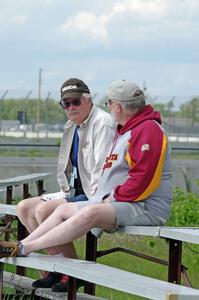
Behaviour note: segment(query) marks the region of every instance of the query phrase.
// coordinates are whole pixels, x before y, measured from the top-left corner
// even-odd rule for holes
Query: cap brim
[[[62,100],[65,99],[71,98],[78,99],[82,96],[83,93],[81,92],[73,92],[69,93],[70,92],[66,93],[62,93],[61,98]]]

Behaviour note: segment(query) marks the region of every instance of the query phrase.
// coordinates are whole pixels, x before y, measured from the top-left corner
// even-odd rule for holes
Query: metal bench
[[[153,226],[125,226],[127,227],[122,227],[117,231],[120,233],[124,233],[132,235],[137,235],[164,238],[168,241],[168,261],[155,257],[133,251],[132,250],[120,247],[116,247],[109,249],[101,251],[97,251],[97,238],[89,232],[86,238],[86,260],[97,261],[97,257],[98,258],[108,254],[118,251],[124,252],[137,257],[149,260],[150,261],[164,265],[168,267],[168,282],[180,284],[181,282],[181,274],[183,274],[187,286],[192,286],[186,270],[188,269],[182,264],[182,246],[183,242],[199,244],[199,227],[195,228],[191,227],[187,228],[183,227],[179,227]],[[86,287],[86,292],[93,294],[95,293],[95,287],[91,284]]]
[[[29,191],[29,184],[35,182],[37,186],[38,195],[41,195],[44,191],[43,184],[44,180],[52,176],[52,173],[31,173],[33,174],[28,174],[26,175],[9,178],[0,180],[0,189],[6,189],[6,196],[5,203],[8,204],[12,204],[12,195],[13,187],[19,186],[22,185],[23,187],[23,197],[24,199],[30,196]]]
[[[191,288],[183,287],[180,290],[179,285],[172,284],[174,283],[172,282],[180,284],[181,280],[182,260],[182,243],[185,242],[199,244],[199,228],[186,228],[146,226],[127,226],[120,229],[119,232],[134,235],[149,236],[165,238],[169,241],[169,258],[168,262],[154,257],[147,256],[147,259],[156,262],[161,263],[168,266],[168,280],[171,284],[144,276],[125,271],[95,263],[97,257],[117,251],[122,251],[145,258],[142,254],[122,248],[117,248],[101,251],[97,251],[97,239],[90,233],[87,234],[86,243],[86,261],[76,260],[72,260],[61,257],[45,256],[35,254],[24,258],[8,258],[1,261],[6,262],[20,266],[30,267],[30,264],[33,264],[33,268],[43,269],[49,271],[56,271],[61,273],[65,273],[71,276],[72,284],[74,280],[73,276],[91,282],[86,286],[85,291],[86,293],[94,295],[95,291],[93,284],[99,284],[114,288],[126,292],[142,296],[143,294],[141,287],[146,286],[145,293],[148,287],[148,292],[144,296],[150,296],[149,299],[195,299],[199,299],[199,290],[194,290],[197,296],[192,295],[193,290]],[[4,214],[16,215],[16,205],[6,205],[0,204],[0,209]],[[152,289],[153,286],[159,285],[161,298],[153,298],[155,295],[156,288]],[[89,268],[95,270],[94,274],[91,275],[87,274]],[[53,262],[51,266],[44,265],[48,261]],[[172,298],[171,295],[178,295],[182,298]],[[75,299],[74,294],[67,299]],[[139,280],[143,283],[139,286],[138,284]],[[191,298],[186,298],[185,296],[190,295]],[[118,277],[114,277],[114,274],[118,274]],[[123,283],[123,277],[124,279],[124,287],[122,287]],[[137,282],[135,287],[133,281]],[[105,275],[104,281],[102,280]],[[122,277],[122,283],[120,283]]]
[[[159,280],[136,274],[130,272],[89,261],[66,258],[59,256],[42,255],[34,253],[26,257],[8,258],[0,259],[0,268],[1,272],[0,274],[1,282],[0,286],[2,287],[3,271],[3,263],[4,263],[37,269],[41,269],[52,272],[53,271],[69,275],[69,289],[67,297],[68,300],[73,300],[77,299],[72,285],[75,284],[75,278],[77,278],[117,290],[134,295],[145,297],[149,299],[164,300],[172,300],[176,299],[184,300],[199,299],[199,290],[186,287],[171,283],[169,283]],[[0,300],[2,300],[1,295]]]
[[[33,279],[4,271],[3,276],[3,283],[5,287],[13,288],[17,292],[17,296],[21,295],[21,299],[24,299],[24,295],[30,299],[46,299],[61,300],[65,300],[67,296],[66,297],[66,293],[58,293],[54,292],[53,293],[51,289],[44,289],[40,288],[34,289],[32,286]],[[106,299],[89,295],[88,295],[81,293],[77,293],[77,300],[106,300]],[[15,298],[14,296],[13,294],[13,298]]]
[[[35,183],[37,188],[37,194],[40,195],[44,192],[44,180],[52,176],[52,173],[33,173],[29,174],[0,180],[0,189],[5,192],[5,197],[4,201],[5,205],[10,205],[10,210],[13,202],[13,188],[17,186],[22,186],[22,198],[24,199],[30,197],[29,190],[29,184]],[[27,233],[23,225],[19,221],[17,224],[17,230],[12,226],[12,222],[16,219],[16,209],[13,214],[9,211],[8,213],[4,212],[3,207],[1,207],[0,214],[0,235],[4,235],[7,241],[10,237],[10,233],[16,231],[17,231],[17,239],[21,239]],[[17,267],[18,274],[23,275],[25,274],[25,269]]]
[[[23,194],[22,197],[24,199],[30,197],[29,190],[29,184],[32,183],[36,183],[37,191],[38,195],[41,195],[44,191],[44,180],[52,176],[52,173],[31,173],[33,174],[29,174],[21,176],[13,177],[5,179],[1,179],[0,182],[0,187],[1,191],[5,191],[5,198],[4,203],[7,204],[12,204],[13,202],[12,196],[13,192],[13,188],[17,186],[22,186],[23,190]],[[4,221],[2,225],[3,225],[6,233],[5,234],[5,238],[8,239],[9,237],[9,228],[8,224],[11,223],[13,219],[9,216],[6,216]],[[3,211],[1,211],[1,217],[3,217]],[[3,227],[1,225],[1,231],[3,231]]]

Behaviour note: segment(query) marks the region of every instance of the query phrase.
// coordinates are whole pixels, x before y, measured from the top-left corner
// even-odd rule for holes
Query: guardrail
[[[60,147],[60,145],[58,144],[18,144],[6,143],[2,143],[4,144],[0,144],[0,147]],[[171,150],[174,151],[199,151],[199,147],[171,147]]]
[[[2,143],[4,144],[0,144],[0,147],[5,147],[3,146],[8,147],[19,147],[17,146],[21,147],[19,146],[24,147],[60,147],[60,145],[56,144],[16,144],[6,143]],[[198,149],[199,151],[199,148]]]

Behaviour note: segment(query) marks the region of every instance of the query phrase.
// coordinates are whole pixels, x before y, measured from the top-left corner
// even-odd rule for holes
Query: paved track
[[[26,158],[20,157],[0,157],[0,166],[56,166],[57,160],[57,158],[35,158],[24,157]],[[199,168],[199,160],[196,160],[184,159],[182,160],[173,160],[174,167],[175,166],[184,166],[188,167]]]
[[[49,192],[53,192],[59,190],[57,183],[56,176],[56,172],[57,158],[36,158],[24,157],[26,158],[20,157],[0,157],[0,179],[12,177],[27,174],[33,172],[51,172],[54,174],[52,178],[46,182],[46,188]],[[174,172],[174,181],[175,185],[185,189],[186,187],[184,170],[186,169],[186,176],[191,183],[191,190],[199,195],[199,188],[196,182],[196,179],[199,179],[199,160],[193,160],[187,159],[189,160],[173,160]],[[185,168],[180,168],[184,166]]]
[[[0,157],[0,166],[38,166],[56,166],[57,160],[57,158],[40,158],[20,157]]]

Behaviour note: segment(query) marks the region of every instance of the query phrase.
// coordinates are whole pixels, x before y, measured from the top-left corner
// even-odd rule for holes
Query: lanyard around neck
[[[74,163],[73,161],[73,166],[77,168],[78,164],[78,154],[79,138],[78,133],[78,129],[76,126],[74,136],[74,142],[73,153]]]

